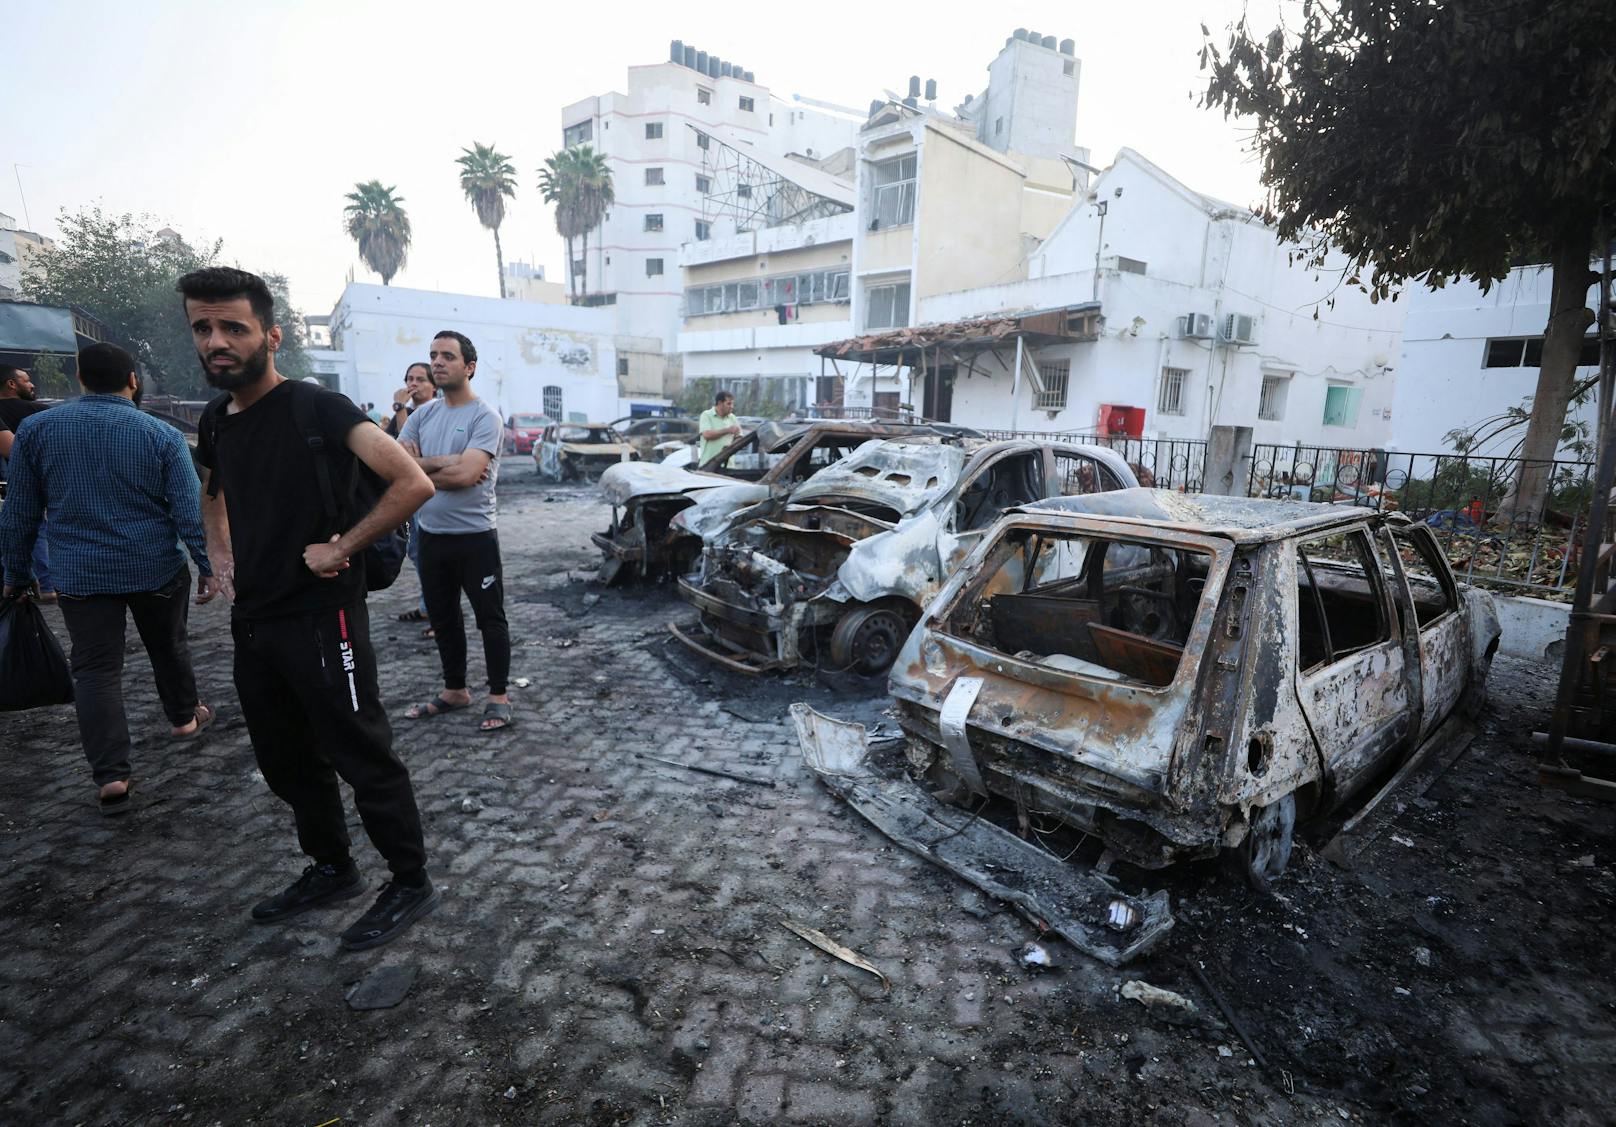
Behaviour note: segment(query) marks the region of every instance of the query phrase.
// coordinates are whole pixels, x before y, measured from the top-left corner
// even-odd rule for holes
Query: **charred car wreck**
[[[748,672],[790,668],[806,662],[866,675],[885,672],[925,606],[957,563],[1006,510],[1047,497],[1121,489],[1137,484],[1127,464],[1111,451],[1093,446],[949,439],[922,444],[902,439],[870,442],[797,487],[782,504],[764,504],[736,514],[726,530],[706,543],[695,571],[679,580],[680,595],[701,613],[698,622],[670,628],[689,647],[736,670]]]
[[[547,427],[538,443],[533,448],[536,473],[543,480],[559,483],[569,481],[597,481],[608,467],[624,462],[637,462],[640,457],[639,452],[621,436],[612,425],[598,423],[560,423]]]
[[[764,422],[697,467],[632,462],[607,469],[600,480],[613,512],[610,527],[591,537],[603,555],[600,579],[608,584],[627,574],[642,578],[658,573],[682,574],[697,561],[705,537],[718,531],[739,510],[782,495],[872,438],[962,435],[974,433],[952,426],[851,420]]]
[[[1227,851],[1257,887],[1266,887],[1285,869],[1297,820],[1341,805],[1413,758],[1480,705],[1500,631],[1490,595],[1458,583],[1429,529],[1397,515],[1340,506],[1130,490],[1043,502],[1006,516],[944,587],[904,646],[890,680],[913,765],[954,800],[993,795],[1008,799],[1022,812],[1098,836],[1115,856],[1147,869]]]

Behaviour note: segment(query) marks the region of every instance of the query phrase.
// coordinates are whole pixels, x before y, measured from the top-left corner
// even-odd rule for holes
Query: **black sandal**
[[[413,609],[397,616],[399,622],[412,623],[428,621],[428,615],[424,612],[418,609]]]
[[[126,780],[126,790],[120,794],[98,797],[98,803],[101,813],[106,816],[113,816],[127,812],[132,806],[131,796],[135,783],[134,777]]]

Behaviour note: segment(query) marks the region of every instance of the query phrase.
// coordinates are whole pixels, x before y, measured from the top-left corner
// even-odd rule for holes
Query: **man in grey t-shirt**
[[[489,689],[480,730],[487,732],[507,727],[513,720],[506,689],[510,662],[510,641],[503,604],[502,567],[496,529],[495,491],[503,429],[500,415],[475,395],[470,386],[476,367],[476,346],[463,334],[448,329],[435,336],[429,354],[433,380],[444,396],[412,412],[398,439],[430,477],[438,491],[416,514],[420,532],[419,561],[422,591],[444,672],[444,688],[435,698],[413,706],[405,715],[411,719],[423,719],[468,707],[473,699],[466,685],[467,647],[460,601],[462,591],[470,602],[483,642]]]

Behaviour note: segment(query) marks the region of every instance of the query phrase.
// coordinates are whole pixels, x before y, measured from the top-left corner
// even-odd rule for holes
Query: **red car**
[[[506,453],[530,455],[543,430],[554,421],[545,415],[533,413],[519,413],[511,415],[507,423],[505,445]]]

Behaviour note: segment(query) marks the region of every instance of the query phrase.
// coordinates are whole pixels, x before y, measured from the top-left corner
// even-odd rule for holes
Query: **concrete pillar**
[[[1210,431],[1207,446],[1203,492],[1223,496],[1246,496],[1251,470],[1252,427],[1214,426]]]

